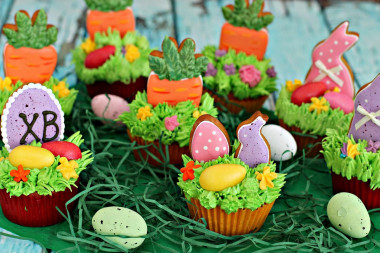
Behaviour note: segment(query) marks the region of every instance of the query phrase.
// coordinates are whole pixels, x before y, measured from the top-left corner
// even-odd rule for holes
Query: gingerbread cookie
[[[64,135],[64,114],[58,101],[55,97],[51,90],[39,84],[30,83],[15,91],[9,98],[4,108],[2,117],[1,118],[1,132],[5,146],[9,151],[18,146],[28,144],[35,140],[42,143],[57,140],[63,139]]]
[[[261,114],[259,111],[255,113],[248,119],[239,124],[236,132],[240,144],[235,153],[235,156],[245,162],[249,167],[253,168],[262,163],[269,163],[271,155],[270,148],[269,144],[264,136],[262,135],[261,130],[264,125],[268,119],[268,116]]]
[[[193,126],[190,136],[189,146],[190,152],[193,158],[194,159],[201,162],[205,162],[216,159],[225,155],[225,154],[229,154],[230,146],[230,140],[228,134],[226,130],[220,121],[210,115],[201,115],[197,120]]]
[[[349,137],[353,136],[354,140],[364,140],[376,142],[380,142],[380,102],[378,98],[380,93],[380,74],[378,74],[376,78],[371,82],[361,87],[357,94],[355,99],[354,112],[354,116],[351,122],[348,134]]]
[[[335,89],[333,87],[338,87],[342,93],[352,98],[354,95],[354,83],[352,71],[350,67],[344,59],[343,54],[355,44],[359,38],[358,33],[348,31],[349,22],[346,21],[337,26],[326,40],[322,41],[313,49],[312,58],[312,65],[306,77],[305,83],[314,82],[325,82],[329,90]]]

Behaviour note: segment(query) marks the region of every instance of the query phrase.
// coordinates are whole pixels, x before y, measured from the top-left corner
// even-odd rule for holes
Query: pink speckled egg
[[[129,112],[130,110],[129,106],[126,100],[118,96],[109,94],[101,94],[94,97],[91,102],[91,106],[94,113],[97,117],[105,118],[107,119],[114,120],[118,118],[123,112]],[[105,120],[103,123],[107,123]]]
[[[329,103],[330,103],[330,107],[333,109],[339,108],[346,114],[351,113],[354,109],[354,102],[352,98],[343,93],[333,92],[329,92],[324,95],[324,96]]]

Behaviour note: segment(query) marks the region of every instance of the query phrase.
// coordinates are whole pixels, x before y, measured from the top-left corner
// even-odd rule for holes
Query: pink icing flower
[[[242,81],[247,84],[252,88],[256,86],[261,80],[261,72],[252,65],[245,65],[247,66],[242,66],[239,70],[239,74]]]
[[[179,126],[179,121],[178,123],[177,115],[173,115],[175,116],[167,117],[165,119],[165,128],[170,131],[174,131],[175,128]]]

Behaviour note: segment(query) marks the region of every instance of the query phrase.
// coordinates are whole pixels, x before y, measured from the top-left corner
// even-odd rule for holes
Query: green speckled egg
[[[147,225],[145,221],[140,214],[130,209],[114,206],[112,207],[106,207],[101,209],[96,212],[92,219],[92,225],[95,232],[101,235],[112,235],[108,239],[114,242],[127,249],[131,249],[140,246],[143,242],[145,238],[123,238],[118,236],[136,237],[145,236],[147,233]]]
[[[362,238],[368,235],[370,231],[371,225],[370,218],[367,210],[363,203],[356,195],[347,192],[343,192],[335,195],[331,198],[328,204],[327,209],[327,214],[330,221],[335,228],[349,236],[356,238]]]

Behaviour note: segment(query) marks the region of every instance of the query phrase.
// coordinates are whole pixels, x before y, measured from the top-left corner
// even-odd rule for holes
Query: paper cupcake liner
[[[225,107],[232,113],[237,114],[244,108],[246,112],[252,114],[260,110],[268,97],[269,96],[263,96],[256,98],[249,98],[241,100],[240,100],[235,97],[230,93],[228,96],[228,101],[214,93],[214,92],[210,90],[204,89],[204,91],[209,93],[214,99],[215,103],[219,103]]]
[[[360,198],[368,210],[376,208],[380,208],[380,189],[371,190],[369,181],[365,182],[359,180],[355,177],[353,177],[349,180],[346,178],[336,174],[336,173],[332,172],[332,178],[333,190],[334,194],[341,192],[348,192],[353,194]]]
[[[317,156],[321,156],[320,150],[321,152],[322,148],[322,141],[324,137],[325,136],[320,136],[319,135],[317,139],[310,137],[293,134],[294,139],[296,140],[297,145],[297,149],[300,153],[304,148],[306,152],[306,154],[305,152],[306,157],[313,158]],[[289,126],[281,119],[279,119],[279,125],[284,128],[290,132],[304,133],[303,132],[300,128],[299,128],[295,126]],[[311,146],[313,147],[309,147],[309,145]]]
[[[135,96],[138,91],[142,92],[146,90],[147,84],[147,77],[139,77],[136,81],[128,84],[125,84],[120,81],[115,82],[110,84],[105,81],[98,81],[93,84],[86,84],[87,89],[88,93],[91,98],[95,97],[97,95],[106,93],[116,95],[125,99],[129,102],[131,102],[134,100]]]
[[[148,163],[154,166],[158,166],[162,164],[164,160],[158,148],[160,144],[158,140],[153,142],[154,144],[144,149],[139,149],[133,151],[136,161],[147,160]],[[190,156],[189,146],[181,147],[175,142],[168,146],[169,158],[169,164],[183,164],[182,155],[185,154]],[[127,132],[129,137],[132,142],[136,141],[137,145],[141,146],[148,145],[153,143],[145,140],[140,137],[132,136],[128,128]],[[145,150],[149,151],[151,153],[160,160],[160,162],[156,161],[152,156],[148,154]],[[161,148],[166,157],[166,146],[161,143]],[[144,159],[141,159],[141,155],[142,157]]]
[[[240,235],[256,232],[260,230],[266,219],[274,203],[266,204],[259,208],[253,211],[249,209],[238,209],[237,212],[228,214],[218,206],[212,209],[207,209],[203,207],[198,199],[191,198],[191,203],[193,204],[187,203],[190,213],[191,217],[195,220],[199,220],[202,218],[206,219],[208,229],[217,233],[222,234],[227,236]]]
[[[9,193],[7,193],[5,189],[0,190],[0,202],[3,214],[6,218],[12,222],[22,226],[33,227],[41,227],[53,225],[64,221],[64,217],[60,214],[56,208],[57,207],[66,215],[67,215],[65,203],[78,193],[78,188],[71,186],[71,192],[69,188],[61,192],[53,192],[52,195],[42,196],[35,192],[27,196],[23,195],[19,197],[14,196],[10,197]],[[68,212],[72,211],[77,201],[68,204]],[[79,179],[75,184],[79,186]]]

